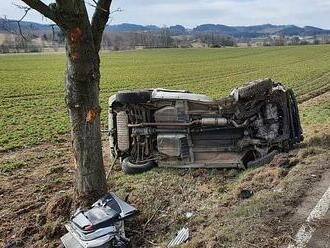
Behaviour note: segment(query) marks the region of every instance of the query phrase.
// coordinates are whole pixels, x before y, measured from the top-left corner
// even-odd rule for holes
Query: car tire
[[[116,101],[121,103],[124,104],[131,104],[146,103],[150,101],[151,99],[152,92],[151,91],[143,90],[138,90],[134,91],[122,91],[117,93],[116,97]]]
[[[145,163],[141,164],[137,164],[133,163],[130,161],[131,157],[128,157],[124,158],[121,165],[122,165],[122,168],[125,174],[137,174],[145,172],[150,170],[155,167],[156,167],[156,163],[153,161],[149,161]]]
[[[270,80],[266,80],[258,82],[253,82],[250,84],[240,88],[238,90],[239,99],[245,100],[249,100],[254,98],[255,97],[269,94],[271,91],[273,86],[273,82]]]
[[[294,93],[291,88],[288,91],[287,89],[287,94],[289,98],[289,110],[291,122],[291,140],[292,144],[294,144],[302,142],[304,140],[302,127],[301,126],[299,113],[297,101]]]

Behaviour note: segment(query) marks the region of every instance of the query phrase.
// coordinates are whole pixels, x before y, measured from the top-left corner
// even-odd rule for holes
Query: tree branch
[[[109,19],[110,12],[110,8],[112,0],[98,0],[98,2],[97,2],[93,0],[96,4],[96,8],[94,14],[92,18],[92,22],[91,22],[94,45],[97,52],[100,50],[102,38],[103,33],[106,25]]]
[[[17,23],[19,30],[20,35],[22,36],[24,40],[28,40],[27,39],[23,34],[20,23],[21,23],[21,22],[25,17],[31,9],[31,7],[27,7],[15,4],[13,4],[17,7],[25,11],[24,15],[18,20],[17,19]]]
[[[29,6],[37,11],[43,15],[56,23],[56,19],[54,15],[54,12],[45,4],[42,1],[38,0],[20,0],[22,1]]]
[[[22,9],[24,12],[23,16],[18,20],[7,20],[6,16],[4,19],[9,25],[11,21],[17,23],[19,34],[16,34],[18,33],[12,31],[10,28],[6,28],[5,24],[3,27],[7,32],[17,35],[20,35],[25,41],[29,41],[28,40],[24,35],[21,27],[21,23],[24,18],[25,18],[28,13],[32,8],[31,7],[23,6],[13,3],[13,5],[20,9]]]

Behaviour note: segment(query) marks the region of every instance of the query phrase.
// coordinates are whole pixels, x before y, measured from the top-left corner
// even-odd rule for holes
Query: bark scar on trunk
[[[80,54],[78,51],[79,45],[80,47],[80,43],[82,40],[82,30],[78,27],[71,29],[68,36],[68,40],[71,47],[71,51],[69,54],[72,60],[79,60],[80,58]]]
[[[71,46],[77,46],[79,45],[82,38],[82,32],[80,28],[78,27],[77,27],[70,30],[69,35],[69,41]]]
[[[93,123],[96,118],[101,111],[100,107],[95,107],[91,108],[91,109],[87,111],[86,118],[86,122],[91,124],[92,123]]]

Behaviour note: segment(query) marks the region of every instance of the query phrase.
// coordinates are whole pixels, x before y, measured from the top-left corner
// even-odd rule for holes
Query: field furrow
[[[106,118],[107,98],[119,90],[137,88],[162,88],[185,89],[208,94],[215,99],[227,95],[233,87],[237,87],[248,81],[260,78],[271,78],[276,81],[280,81],[293,88],[302,102],[329,91],[330,79],[330,45],[316,46],[274,47],[244,49],[240,48],[220,49],[154,49],[139,51],[101,53],[101,90],[102,124],[106,126]],[[64,102],[64,92],[63,85],[65,65],[65,55],[60,54],[39,54],[31,55],[25,54],[0,56],[0,77],[1,81],[0,90],[0,152],[36,145],[47,141],[56,142],[63,134],[68,133],[69,125]]]

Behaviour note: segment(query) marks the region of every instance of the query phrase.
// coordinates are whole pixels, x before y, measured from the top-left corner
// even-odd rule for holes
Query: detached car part
[[[168,243],[167,247],[176,247],[185,242],[189,239],[189,229],[187,228],[183,228],[179,231],[178,231],[177,235]]]
[[[113,247],[124,248],[128,247],[128,240],[125,236],[124,225],[124,220],[137,212],[137,209],[118,198],[114,193],[110,193],[110,194],[95,202],[90,209],[84,210],[78,209],[74,215],[71,218],[70,222],[65,226],[68,231],[68,233],[61,237],[61,241],[66,248],[104,248]]]
[[[112,158],[116,157],[120,158],[124,172],[131,174],[143,172],[156,166],[165,167],[188,168],[246,168],[252,166],[259,166],[270,162],[276,153],[289,150],[296,144],[303,140],[298,108],[294,93],[291,89],[287,89],[280,83],[266,79],[250,82],[242,87],[233,90],[229,96],[218,100],[213,100],[206,95],[196,94],[186,91],[160,89],[121,91],[109,98],[109,139]]]

